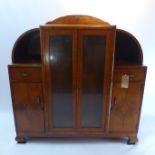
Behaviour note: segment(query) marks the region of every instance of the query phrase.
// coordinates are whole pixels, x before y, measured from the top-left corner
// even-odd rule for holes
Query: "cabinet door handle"
[[[43,111],[44,109],[44,108],[43,104],[41,100],[41,97],[39,96],[38,95],[37,102],[40,106]]]
[[[116,97],[114,97],[113,100],[111,107],[111,111],[113,109],[113,105],[114,107],[117,103]]]
[[[118,104],[117,103],[116,97],[114,97],[114,105]]]

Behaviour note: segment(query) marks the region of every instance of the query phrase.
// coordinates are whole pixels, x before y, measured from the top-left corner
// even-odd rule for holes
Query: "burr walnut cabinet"
[[[133,35],[112,25],[97,18],[91,16],[77,15],[71,15],[58,18],[43,25],[38,28],[30,30],[24,33],[17,39],[12,52],[12,63],[8,66],[12,99],[15,122],[16,130],[16,140],[19,142],[26,142],[27,139],[33,137],[114,137],[118,138],[127,137],[129,145],[137,142],[137,137],[142,101],[146,72],[146,68],[143,64],[143,55],[140,45]]]

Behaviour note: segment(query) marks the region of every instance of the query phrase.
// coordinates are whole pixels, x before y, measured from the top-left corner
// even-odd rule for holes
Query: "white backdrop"
[[[148,66],[147,78],[145,88],[145,93],[143,103],[143,114],[147,114],[151,115],[155,114],[155,92],[155,72],[154,74],[155,68],[155,1],[153,0],[101,0],[36,0],[0,0],[0,112],[5,112],[11,110],[11,104],[10,89],[9,85],[8,76],[7,65],[11,63],[11,51],[15,41],[22,33],[32,28],[39,27],[39,25],[43,24],[47,21],[51,20],[60,16],[71,14],[83,14],[95,16],[115,25],[119,28],[126,30],[132,33],[139,41],[143,49],[144,57],[144,64]]]

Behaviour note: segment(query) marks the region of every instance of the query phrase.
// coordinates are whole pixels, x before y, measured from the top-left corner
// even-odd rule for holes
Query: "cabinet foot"
[[[26,138],[23,136],[16,136],[15,140],[19,143],[26,143]]]
[[[137,136],[129,136],[129,138],[127,142],[128,145],[132,145],[136,144],[136,143],[138,140]]]

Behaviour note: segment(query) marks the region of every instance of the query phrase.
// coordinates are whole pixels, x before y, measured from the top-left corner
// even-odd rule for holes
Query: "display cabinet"
[[[9,73],[13,107],[17,135],[15,139],[19,142],[24,142],[31,137],[118,137],[116,138],[128,137],[128,143],[133,144],[137,142],[137,136],[139,123],[146,72],[146,66],[143,66],[143,55],[140,45],[133,35],[112,25],[97,18],[91,16],[77,15],[71,15],[58,18],[43,25],[39,28],[30,30],[26,32],[17,39],[12,52],[12,63],[9,67]]]

